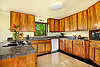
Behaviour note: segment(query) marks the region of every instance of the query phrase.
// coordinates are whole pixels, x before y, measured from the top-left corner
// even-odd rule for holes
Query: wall
[[[75,36],[82,35],[84,37],[88,37],[88,31],[77,31],[73,32],[60,32],[65,34],[65,36],[70,36],[77,35]],[[52,32],[48,33],[48,36],[53,36],[60,35],[60,33],[50,33]]]

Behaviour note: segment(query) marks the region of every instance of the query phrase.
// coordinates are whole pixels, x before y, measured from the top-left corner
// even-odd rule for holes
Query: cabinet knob
[[[92,49],[93,49],[93,48],[92,47]]]

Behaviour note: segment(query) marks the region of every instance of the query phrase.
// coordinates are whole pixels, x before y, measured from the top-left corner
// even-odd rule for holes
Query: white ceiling
[[[97,2],[98,1],[100,0],[0,0],[0,11],[3,12],[7,12],[14,11],[26,13],[33,14],[38,17],[45,18],[50,18],[61,19],[62,18],[70,15],[81,11],[86,9],[90,6]],[[54,4],[55,3],[62,3],[63,4],[63,8],[62,8],[58,10],[52,10],[50,9],[50,5]]]

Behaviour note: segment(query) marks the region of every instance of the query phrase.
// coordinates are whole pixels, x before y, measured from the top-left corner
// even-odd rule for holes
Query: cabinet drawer
[[[29,41],[32,43],[38,43],[38,40],[34,40],[36,41]]]
[[[94,46],[94,42],[90,42],[90,46]]]
[[[46,40],[46,42],[51,42],[51,40]]]
[[[38,43],[46,42],[45,41],[45,40],[39,40]]]
[[[73,40],[73,43],[76,44],[83,44],[83,41],[75,40]]]
[[[72,40],[66,39],[65,42],[70,43],[72,43]]]
[[[66,39],[60,39],[60,41],[64,41]]]

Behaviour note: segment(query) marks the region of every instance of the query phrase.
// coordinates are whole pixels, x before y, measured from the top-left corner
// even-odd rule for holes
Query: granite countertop
[[[44,38],[38,37],[33,37],[29,39],[24,39],[22,40],[27,41],[38,40],[42,40],[55,39],[68,39],[75,40],[88,41],[88,38],[84,39],[86,38],[82,39],[73,39],[73,37],[62,37],[64,38],[60,37],[56,37],[54,36],[52,37],[42,37]]]
[[[10,43],[10,41],[6,41],[8,40],[5,41],[1,43],[0,44],[0,60],[7,59],[11,58],[18,57],[22,56],[36,53],[36,49],[30,45],[23,45],[15,46],[3,47],[1,47]],[[76,40],[87,41],[87,39],[74,39],[71,37],[65,37],[63,38],[54,36],[50,37],[51,36],[47,37],[42,37],[44,38],[38,37],[33,37],[29,39],[24,38],[22,41],[29,41],[33,40],[31,41],[36,40],[42,40],[55,39],[67,39]]]
[[[0,47],[0,60],[7,59],[11,58],[18,57],[22,56],[36,53],[36,49],[30,45],[22,45],[16,46],[2,47],[2,46],[6,44],[6,46],[8,42],[6,41],[3,43],[4,42],[0,43],[1,44],[3,45],[1,46]]]

